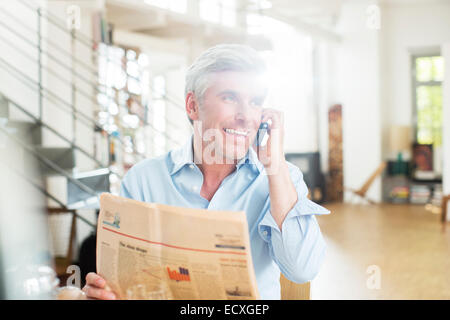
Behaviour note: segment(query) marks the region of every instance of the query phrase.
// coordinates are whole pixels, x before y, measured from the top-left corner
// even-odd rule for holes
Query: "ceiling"
[[[146,4],[144,0],[105,0],[107,9],[108,19],[114,23],[117,28],[133,31],[145,32],[156,32],[161,36],[171,36],[178,33],[180,29],[185,33],[189,33],[189,26],[196,26],[190,31],[197,32],[200,27],[206,24],[187,15],[172,13],[167,10],[163,10],[153,6]],[[281,20],[285,19],[290,24],[296,23],[305,26],[316,27],[322,30],[333,30],[338,20],[342,5],[347,2],[357,2],[360,0],[235,0],[238,12],[260,12]],[[372,2],[387,6],[397,6],[429,4],[435,2],[445,2],[450,0],[373,0]],[[171,28],[165,35],[162,29]],[[264,7],[267,3],[271,6]]]
[[[184,15],[173,13],[145,4],[143,0],[106,0],[108,20],[112,22],[116,28],[131,31],[141,32],[163,37],[168,37],[194,35],[202,34],[201,30],[207,30],[211,35],[217,32],[223,33],[232,38],[234,33],[238,32],[242,35],[242,30],[229,31],[229,28],[224,28],[205,23]],[[271,8],[258,10],[254,3],[257,0],[237,0],[237,10],[241,12],[245,10],[247,12],[260,12],[279,19],[286,18],[286,22],[306,24],[328,30],[332,29],[336,23],[343,0],[278,0],[264,1],[271,3]],[[206,29],[205,24],[209,26]]]
[[[332,28],[335,24],[337,20],[343,0],[294,0],[296,1],[288,0],[271,0],[272,6],[271,8],[264,11],[268,13],[274,12],[281,16],[289,18],[293,18],[303,23],[307,23],[325,28]]]

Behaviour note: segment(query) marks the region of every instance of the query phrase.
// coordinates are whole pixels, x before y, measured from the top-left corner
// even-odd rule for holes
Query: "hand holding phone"
[[[283,125],[283,112],[270,108],[266,108],[262,110],[258,131],[255,135],[254,149],[258,155],[258,159],[266,170],[267,175],[272,175],[278,173],[282,164],[285,159],[283,148],[283,138],[284,134]]]
[[[269,123],[267,122],[262,122],[258,130],[256,140],[256,145],[259,146],[264,147],[267,143],[269,136],[268,131],[270,130],[269,127]]]

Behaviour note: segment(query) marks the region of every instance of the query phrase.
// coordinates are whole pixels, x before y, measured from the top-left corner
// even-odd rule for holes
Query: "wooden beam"
[[[70,213],[76,213],[76,210],[73,209],[69,209],[65,207],[47,207],[47,213],[52,214]]]
[[[319,26],[304,22],[297,18],[288,17],[284,15],[280,14],[280,13],[273,9],[267,9],[262,11],[264,15],[272,18],[286,23],[290,25],[300,31],[305,32],[311,35],[311,36],[323,39],[327,41],[338,43],[341,42],[341,36],[334,32],[326,29]]]

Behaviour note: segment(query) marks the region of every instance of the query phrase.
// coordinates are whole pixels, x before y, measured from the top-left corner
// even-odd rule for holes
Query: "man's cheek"
[[[236,112],[235,108],[231,105],[222,104],[218,104],[216,107],[216,114],[218,118],[226,120],[230,119],[235,117],[237,112]]]

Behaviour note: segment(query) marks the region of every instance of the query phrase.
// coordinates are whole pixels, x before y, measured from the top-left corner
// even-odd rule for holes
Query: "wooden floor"
[[[329,204],[324,206],[331,210],[331,215],[317,217],[328,246],[327,257],[317,277],[311,282],[311,299],[450,299],[450,224],[444,229],[437,215],[425,210],[423,206],[403,205],[369,205]],[[381,277],[380,289],[368,289],[367,282],[373,273],[367,273],[367,268],[372,265],[379,267]]]

